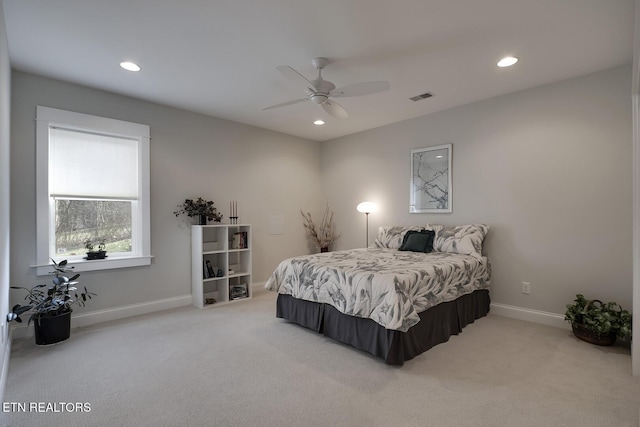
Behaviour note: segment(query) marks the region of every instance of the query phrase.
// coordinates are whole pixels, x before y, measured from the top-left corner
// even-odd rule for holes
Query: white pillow
[[[456,253],[478,257],[482,257],[482,246],[483,240],[490,228],[483,224],[470,224],[472,225],[450,226],[442,226],[437,228],[434,243],[434,250],[440,252]]]

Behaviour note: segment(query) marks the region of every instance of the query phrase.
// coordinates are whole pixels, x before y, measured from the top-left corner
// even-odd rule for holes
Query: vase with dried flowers
[[[189,217],[198,217],[200,225],[207,225],[207,220],[217,222],[221,222],[223,215],[217,211],[213,201],[207,201],[200,197],[196,199],[185,199],[184,203],[177,206],[177,210],[173,212],[177,217],[181,214],[185,214]]]
[[[305,213],[301,209],[301,213],[304,219],[303,223],[306,233],[307,238],[320,248],[321,252],[327,252],[332,244],[340,237],[340,234],[336,233],[333,218],[333,213],[327,204],[321,223],[317,225],[314,222],[309,212]]]

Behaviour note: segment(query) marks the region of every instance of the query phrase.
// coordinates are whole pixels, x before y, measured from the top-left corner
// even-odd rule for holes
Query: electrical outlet
[[[531,283],[529,282],[522,282],[522,291],[521,289],[522,294],[524,294],[529,295],[531,290],[530,285],[531,287]]]

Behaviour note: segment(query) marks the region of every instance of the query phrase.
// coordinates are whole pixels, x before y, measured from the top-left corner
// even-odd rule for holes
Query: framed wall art
[[[452,213],[452,144],[441,145],[411,150],[410,213]]]

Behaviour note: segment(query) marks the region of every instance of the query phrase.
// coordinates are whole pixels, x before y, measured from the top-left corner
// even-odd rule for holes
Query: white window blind
[[[49,132],[49,191],[51,197],[71,197],[102,198],[132,200],[139,198],[138,140],[109,135],[105,135],[54,127],[50,127]]]
[[[78,272],[149,265],[152,257],[150,250],[150,179],[149,170],[150,148],[150,127],[146,125],[41,106],[36,107],[36,153],[37,249],[35,266],[38,275],[50,273],[50,260],[66,259]],[[84,259],[84,236],[104,237],[109,254],[107,259],[96,261]]]

